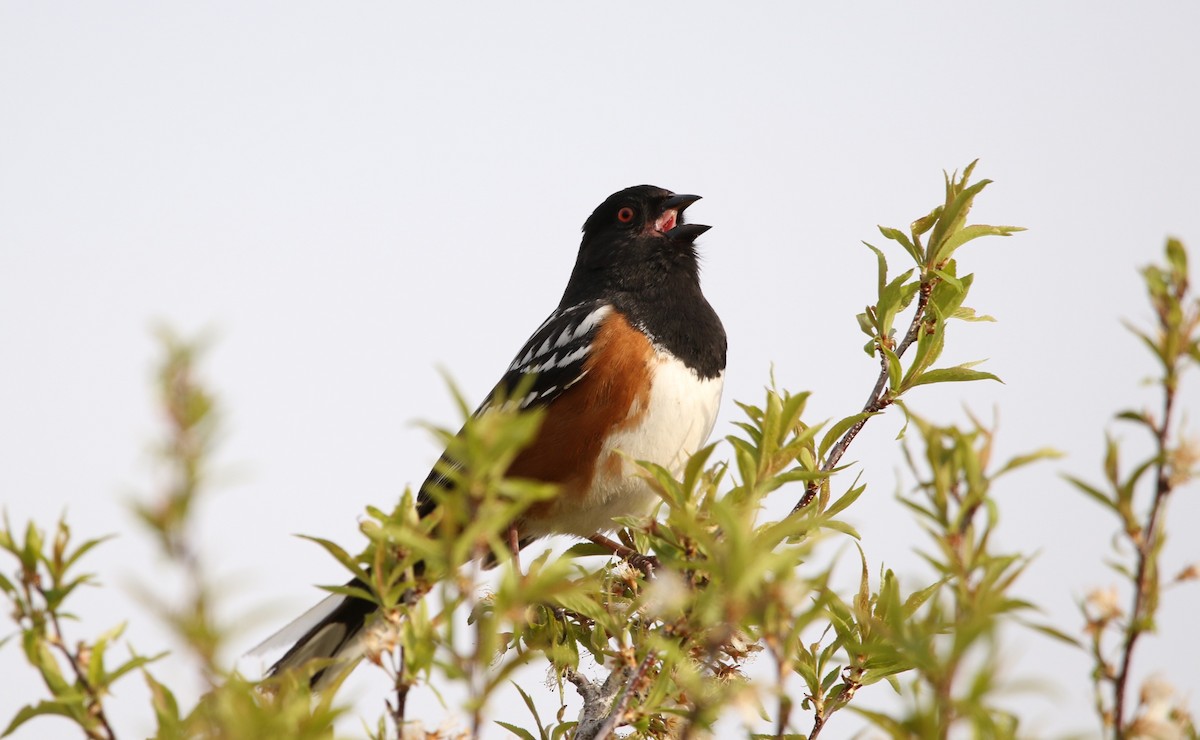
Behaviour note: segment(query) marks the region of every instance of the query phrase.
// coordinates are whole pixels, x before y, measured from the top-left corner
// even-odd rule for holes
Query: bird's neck
[[[697,276],[689,278],[676,274],[651,289],[632,294],[628,293],[614,295],[613,305],[647,334],[656,346],[676,357],[703,379],[709,379],[721,375],[725,369],[727,341],[721,321],[702,293]]]
[[[715,378],[724,371],[726,356],[726,336],[720,320],[701,291],[696,261],[693,257],[687,264],[626,266],[624,270],[588,274],[577,267],[560,304],[562,308],[592,301],[609,303],[649,336],[656,346],[679,359],[703,379]]]

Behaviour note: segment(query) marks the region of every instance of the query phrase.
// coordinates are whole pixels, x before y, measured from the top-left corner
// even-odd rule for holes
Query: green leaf
[[[66,560],[64,570],[75,564],[79,559],[93,548],[110,540],[117,536],[113,534],[111,534],[86,541],[69,556]]]
[[[828,529],[834,530],[850,536],[857,540],[861,540],[861,536],[853,526],[845,522],[836,519],[823,522],[822,526]]]
[[[840,513],[856,501],[866,489],[866,484],[859,486],[853,486],[829,506],[824,513],[828,516],[834,516]],[[855,483],[858,483],[856,478]]]
[[[922,264],[923,260],[923,256],[920,250],[907,235],[896,229],[888,227],[879,226],[879,230],[885,237],[901,244],[916,264]]]
[[[872,315],[867,312],[856,314],[856,320],[862,332],[873,339],[879,333],[873,322]],[[867,344],[866,352],[868,355],[872,354],[873,345],[873,341]]]
[[[911,285],[906,283],[912,276],[914,271],[910,269],[885,285],[879,293],[876,306],[877,320],[881,336],[885,337],[891,334],[896,314],[906,306],[918,284],[915,280]]]
[[[909,388],[940,382],[959,382],[981,380],[994,380],[998,382],[1003,382],[995,375],[987,372],[970,369],[968,363],[953,367],[930,370],[910,381]]]
[[[62,696],[68,693],[71,685],[63,675],[60,667],[44,635],[39,634],[32,631],[27,631],[23,633],[23,646],[27,659],[32,666],[38,670],[47,686],[55,696]]]
[[[549,740],[548,736],[543,728],[535,703],[527,693],[518,685],[514,682],[511,682],[519,693],[526,706],[532,715],[539,730],[540,740]],[[532,735],[529,735],[529,740],[535,740]]]
[[[819,456],[823,458],[828,451],[844,433],[856,424],[869,418],[879,412],[873,413],[859,413],[842,419],[832,426],[822,439],[818,449]]]
[[[775,476],[774,482],[780,485],[795,482],[807,482],[817,480],[822,480],[829,477],[830,473],[818,470],[812,470],[800,467],[796,467]]]
[[[956,277],[945,270],[935,268],[932,270],[933,274],[937,275],[941,280],[951,287],[953,287],[956,293],[962,294],[964,291],[964,287],[963,282]]]
[[[921,606],[941,588],[946,583],[946,579],[942,579],[927,587],[911,594],[905,599],[903,606],[903,613],[906,618],[911,618]]]
[[[92,647],[91,658],[87,667],[87,682],[93,686],[100,686],[111,683],[111,679],[106,675],[105,666],[105,654],[110,643],[118,639],[125,629],[126,623],[122,623],[98,637]]]
[[[983,236],[1007,236],[1026,230],[1022,227],[1008,226],[970,225],[960,229],[949,236],[939,249],[938,258],[935,263],[936,264],[947,258],[963,244]]]
[[[688,485],[689,489],[699,480],[705,469],[707,462],[717,447],[717,443],[712,443],[695,452],[688,460],[684,470],[683,481]]]
[[[911,363],[900,381],[899,388],[903,391],[913,387],[913,381],[928,370],[940,356],[943,350],[945,337],[945,329],[944,322],[935,304],[931,302],[928,306],[929,311],[928,318],[932,320],[932,327],[923,327],[918,336],[916,343],[916,351]]]
[[[168,655],[170,651],[164,651],[151,656],[134,656],[109,673],[107,683],[110,685],[126,674],[132,671],[159,660]]]
[[[1106,508],[1116,511],[1117,507],[1116,501],[1103,492],[1087,483],[1081,479],[1068,475],[1063,475],[1064,478],[1082,492]]]
[[[158,725],[158,737],[170,737],[179,735],[181,718],[178,703],[174,695],[167,686],[157,681],[148,671],[144,671],[143,676],[150,690],[152,702]]]
[[[1173,238],[1169,238],[1166,247],[1166,257],[1170,266],[1172,271],[1178,275],[1186,278],[1188,271],[1186,250],[1180,240]]]
[[[370,577],[354,557],[350,556],[343,548],[332,541],[317,537],[306,535],[296,535],[301,538],[318,544],[323,548],[348,570],[352,572],[358,579],[364,582],[370,582]]]
[[[881,345],[880,349],[886,358],[889,382],[889,388],[892,393],[899,393],[900,387],[902,376],[902,368],[900,360],[893,350]]]
[[[42,534],[31,519],[27,525],[24,545],[21,549],[19,556],[23,569],[30,573],[34,572],[41,557],[42,541]]]
[[[953,183],[947,180],[947,202],[930,236],[928,253],[931,258],[927,264],[931,267],[936,266],[949,257],[952,250],[947,250],[945,245],[949,238],[953,238],[955,232],[959,231],[969,212],[975,196],[992,182],[986,179],[964,188],[968,174],[964,173],[963,180]]]
[[[834,666],[825,676],[822,680],[821,687],[823,691],[828,692],[830,689],[841,675],[843,668],[842,666]]]
[[[1078,648],[1085,648],[1081,641],[1074,637],[1048,624],[1034,623],[1023,620],[1018,620],[1025,626],[1043,634],[1056,640]]]
[[[887,281],[887,265],[885,257],[882,251],[874,246],[867,242],[863,241],[862,243],[874,252],[877,258],[877,295],[882,292]]]
[[[573,545],[564,552],[564,556],[569,557],[612,556],[612,551],[600,545],[588,541],[584,541]]]
[[[75,719],[77,712],[73,711],[76,705],[66,701],[54,701],[44,700],[35,705],[28,705],[21,708],[14,717],[0,737],[7,737],[27,721],[38,716],[55,715]]]
[[[905,738],[912,737],[912,733],[899,721],[884,713],[865,709],[850,703],[846,708],[869,721],[880,728],[892,738]]]
[[[1154,430],[1153,421],[1145,411],[1125,410],[1118,413],[1115,418],[1122,420],[1134,422],[1147,427],[1153,432]]]
[[[937,222],[944,207],[939,205],[926,215],[918,219],[910,224],[910,230],[914,237],[918,237],[928,232]]]
[[[1053,459],[1058,459],[1064,457],[1064,453],[1058,450],[1047,447],[1025,454],[1016,456],[1008,460],[992,477],[994,479],[1003,474],[1040,460]]]
[[[496,721],[496,724],[504,728],[523,740],[538,740],[532,733],[514,724],[501,721]]]
[[[978,315],[973,308],[965,307],[960,307],[948,313],[948,318],[970,322],[996,322],[995,318],[989,315]]]

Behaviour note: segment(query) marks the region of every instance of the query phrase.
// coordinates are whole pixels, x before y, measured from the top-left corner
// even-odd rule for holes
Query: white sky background
[[[1002,457],[1052,444],[1070,456],[1009,478],[1000,489],[1002,547],[1039,554],[1018,588],[1067,632],[1080,629],[1075,603],[1088,590],[1115,581],[1103,565],[1114,523],[1057,477],[1062,470],[1099,480],[1103,438],[1117,410],[1149,403],[1150,358],[1118,322],[1150,320],[1136,268],[1160,258],[1165,235],[1180,235],[1200,261],[1200,7],[1193,3],[880,4],[819,10],[781,3],[750,8],[710,4],[26,3],[0,2],[0,503],[17,526],[31,517],[48,526],[65,507],[78,537],[120,533],[87,560],[108,586],[79,598],[82,637],[130,618],[129,638],[145,654],[167,645],[126,585],[166,577],[124,503],[152,483],[148,446],[160,429],[151,404],[152,324],[159,319],[188,332],[211,326],[219,337],[203,368],[227,410],[221,461],[238,475],[204,504],[199,523],[210,566],[228,582],[231,610],[270,610],[237,638],[240,652],[319,598],[311,585],[345,578],[330,557],[292,533],[321,535],[358,548],[356,520],[367,503],[388,507],[408,484],[420,481],[439,451],[412,421],[457,424],[437,367],[446,367],[473,401],[480,398],[561,295],[585,217],[611,191],[642,182],[705,196],[688,215],[715,228],[702,238],[705,289],[731,336],[725,405],[716,434],[730,433],[735,399],[757,403],[772,370],[785,388],[813,390],[811,420],[856,412],[876,376],[853,317],[873,297],[874,258],[859,240],[884,245],[874,225],[905,226],[941,199],[941,172],[981,158],[977,176],[991,178],[973,220],[1027,226],[1028,233],[973,243],[960,254],[960,271],[979,274],[969,304],[999,323],[952,326],[946,363],[982,358],[1006,383],[920,388],[910,405],[939,421],[963,421],[963,404],[986,416],[999,407]],[[895,503],[897,413],[872,422],[847,457],[866,460],[867,493],[853,511],[875,573],[882,561],[916,582],[928,576],[911,551],[923,536]],[[1087,657],[1024,631],[1008,635],[1011,679],[1043,678],[1057,688],[1015,698],[1029,734],[1093,730]],[[1193,585],[1166,594],[1157,637],[1143,641],[1136,674],[1158,671],[1200,702],[1200,640],[1193,629],[1200,593]],[[1200,559],[1193,533],[1200,514],[1193,487],[1173,501],[1165,573]],[[11,642],[0,650],[0,720],[42,695]],[[139,678],[130,679],[112,705],[118,728],[135,737],[152,729]],[[378,685],[364,669],[352,685],[371,719],[379,713]],[[38,720],[17,736],[30,739],[67,731],[57,720]],[[157,670],[171,684],[192,679],[183,662],[167,660]],[[863,707],[889,700],[881,685],[859,694]],[[437,725],[444,712],[423,698],[419,714]],[[495,716],[529,724],[506,698]],[[1194,391],[1184,397],[1184,418],[1197,423]],[[530,680],[552,715],[555,696]],[[848,577],[856,570],[851,547],[843,553]],[[775,497],[782,512],[800,493]]]

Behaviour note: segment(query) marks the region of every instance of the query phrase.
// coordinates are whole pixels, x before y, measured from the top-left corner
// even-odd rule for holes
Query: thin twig
[[[793,705],[791,698],[785,690],[786,681],[790,672],[790,668],[780,656],[776,653],[775,658],[777,666],[777,681],[780,692],[777,722],[776,727],[776,738],[782,739],[788,726]]]
[[[521,547],[520,540],[520,536],[516,524],[512,523],[509,527],[507,533],[509,546],[511,551],[512,565],[516,578],[520,581],[523,577],[523,573],[520,558],[520,551]]]
[[[89,681],[85,671],[78,661],[75,655],[66,645],[63,638],[63,634],[57,613],[52,610],[47,611],[54,633],[52,642],[66,658],[77,680],[89,698],[88,712],[94,716],[103,728],[106,734],[102,735],[85,729],[91,737],[116,740],[116,735],[108,721],[99,694]],[[46,595],[38,585],[38,592],[44,600]]]
[[[479,737],[483,722],[483,698],[485,691],[483,685],[481,662],[486,663],[487,658],[479,654],[484,641],[476,640],[475,651],[467,660],[465,666],[459,666],[465,675],[472,707],[471,714],[472,737]],[[476,556],[471,561],[469,583],[478,584],[485,552],[483,544],[476,547]],[[478,599],[474,588],[468,588],[464,594],[468,614],[473,614],[478,603]]]
[[[404,733],[403,728],[406,721],[406,705],[407,695],[411,687],[404,679],[406,660],[403,646],[399,646],[399,652],[398,663],[396,667],[394,685],[396,700],[394,705],[389,701],[385,700],[385,704],[391,716],[395,726],[397,740],[402,740]]]
[[[816,740],[827,721],[835,712],[849,704],[857,691],[862,685],[860,680],[864,671],[862,668],[852,668],[848,667],[843,669],[843,684],[841,690],[828,701],[820,711],[814,712],[814,724],[807,740]]]
[[[641,553],[634,549],[618,543],[607,537],[597,534],[587,538],[593,543],[611,551],[634,567],[638,568],[648,579],[654,577],[655,570],[660,566],[659,560],[654,556]]]
[[[920,285],[917,306],[909,326],[902,340],[895,350],[895,355],[900,358],[918,337],[924,326],[925,313],[933,287],[941,279],[931,275]],[[873,389],[863,407],[862,413],[872,414],[883,410],[895,401],[888,387],[889,374],[887,356],[879,349],[881,370]],[[820,468],[821,473],[828,473],[834,469],[851,443],[867,422],[870,417],[861,420],[848,429],[831,449],[825,461]],[[822,478],[808,483],[805,493],[791,512],[796,513],[808,506],[815,498],[822,484]]]
[[[1120,667],[1114,682],[1114,738],[1125,737],[1124,719],[1126,707],[1126,698],[1133,654],[1138,639],[1144,631],[1142,624],[1149,594],[1148,574],[1155,556],[1156,543],[1159,538],[1159,516],[1172,489],[1170,478],[1167,470],[1168,438],[1175,397],[1173,379],[1173,369],[1168,369],[1168,376],[1164,381],[1164,401],[1162,422],[1154,429],[1157,452],[1155,493],[1140,544],[1136,542],[1137,560],[1134,601],[1120,661]]]
[[[814,722],[810,733],[808,736],[808,740],[816,740],[818,737],[825,724],[826,719],[826,715],[820,713],[814,714]]]

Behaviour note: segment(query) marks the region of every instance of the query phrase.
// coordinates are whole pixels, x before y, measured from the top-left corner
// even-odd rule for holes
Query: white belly
[[[632,429],[619,431],[610,436],[599,457],[598,468],[589,492],[575,510],[559,512],[554,529],[586,536],[614,528],[613,517],[644,515],[659,500],[652,488],[643,478],[644,474],[634,461],[646,461],[665,467],[676,475],[680,474],[688,458],[706,442],[715,424],[723,387],[723,375],[704,381],[674,357],[657,351],[653,359],[652,383],[643,417]],[[643,408],[636,406],[629,411],[630,418],[643,415]]]

